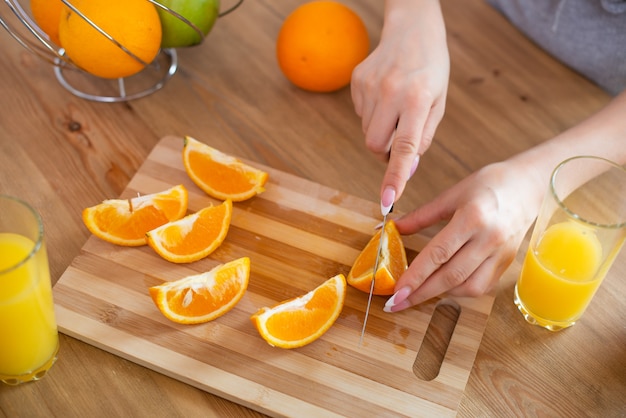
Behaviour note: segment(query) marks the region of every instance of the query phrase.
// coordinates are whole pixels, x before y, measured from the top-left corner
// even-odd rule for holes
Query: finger
[[[365,100],[367,88],[366,77],[366,66],[364,65],[367,60],[361,63],[355,67],[351,76],[350,88],[351,90],[351,95],[356,114],[360,117],[362,117]]]
[[[495,286],[502,275],[514,260],[517,247],[509,242],[501,243],[492,239],[490,234],[481,239],[469,241],[446,263],[429,277],[416,289],[409,286],[404,286],[398,292],[402,297],[392,297],[385,306],[387,312],[399,311],[445,293],[452,295],[467,296],[473,297],[487,293]]]
[[[456,212],[449,223],[436,235],[430,241],[411,263],[406,271],[402,274],[395,287],[396,293],[386,302],[385,309],[388,312],[405,309],[412,305],[412,301],[407,298],[414,293],[434,274],[454,257],[462,248],[466,247],[474,235],[474,228],[471,223],[465,222],[463,214]],[[475,267],[480,263],[476,262]],[[470,258],[474,255],[470,253]]]
[[[451,201],[449,202],[444,193],[432,201],[394,220],[397,228],[401,235],[408,235],[413,234],[423,229],[436,224],[442,221],[450,220],[454,213],[454,207]]]
[[[365,133],[365,140],[367,148],[377,156],[381,160],[386,161],[393,142],[394,133],[398,119],[398,113],[384,100],[379,100],[373,108],[373,112],[370,117],[369,124]]]
[[[385,308],[386,312],[397,312],[418,304],[447,292],[452,289],[462,286],[480,265],[483,259],[479,256],[474,256],[476,249],[471,245],[464,245],[449,261],[441,265],[441,267],[428,276],[423,281],[416,289],[413,282],[410,286],[402,286],[398,292],[386,303]],[[405,300],[397,296],[405,296]],[[413,291],[406,290],[411,288]],[[398,284],[400,287],[400,280]]]
[[[443,117],[445,109],[445,95],[444,98],[434,104],[424,125],[422,133],[422,138],[419,145],[418,151],[418,155],[423,155],[428,149],[432,143],[436,131]]]
[[[408,235],[416,233],[423,229],[437,224],[443,221],[450,221],[454,217],[456,218],[454,222],[465,228],[471,223],[461,219],[460,220],[461,212],[457,215],[458,201],[459,194],[452,189],[448,189],[439,195],[433,200],[413,210],[394,220],[397,228],[401,235]],[[446,226],[446,230],[453,228],[454,223],[450,223]]]
[[[499,265],[495,261],[495,257],[490,257],[477,269],[460,285],[447,291],[447,294],[452,296],[475,297],[488,293],[494,286],[504,270],[497,267]]]
[[[424,128],[430,107],[430,102],[427,107],[416,103],[401,114],[398,120],[398,125],[392,142],[389,163],[382,182],[381,193],[386,189],[391,189],[395,191],[395,195],[396,201],[401,196],[407,182],[416,163],[416,159],[419,155],[420,144]]]
[[[454,226],[452,221],[451,224],[443,228],[424,248],[415,258],[408,268],[399,279],[396,285],[396,289],[408,286],[414,291],[420,287],[425,281],[450,260],[461,250],[471,238],[473,232],[467,229],[463,226],[460,228]]]
[[[370,120],[374,110],[375,102],[376,104],[375,97],[372,93],[365,78],[365,73],[363,76],[357,77],[353,71],[353,80],[351,86],[351,94],[356,113],[361,119],[362,132],[366,133],[370,124]]]
[[[355,112],[358,116],[362,118],[363,112],[363,96],[360,89],[357,88],[353,85],[351,89],[351,93],[353,105],[355,110]]]
[[[493,259],[488,257],[486,262],[483,254],[477,254],[477,247],[471,244],[464,247],[447,263],[434,273],[414,292],[407,299],[412,307],[427,300],[463,286],[469,287],[485,284],[489,275],[479,276],[480,268],[483,267],[488,270],[493,270]],[[468,283],[469,280],[478,277],[482,277],[482,281],[476,282],[472,281]]]
[[[396,192],[396,200],[401,196],[405,188],[406,183],[409,179],[410,175],[418,160],[419,138],[412,136],[403,135],[399,130],[396,130],[391,146],[391,151],[389,157],[389,163],[382,182],[382,189],[391,188]]]
[[[498,283],[500,278],[512,263],[515,257],[516,252],[516,248],[508,245],[507,247],[486,259],[468,278],[464,283],[450,290],[448,293],[452,295],[476,297],[490,292],[493,288]]]

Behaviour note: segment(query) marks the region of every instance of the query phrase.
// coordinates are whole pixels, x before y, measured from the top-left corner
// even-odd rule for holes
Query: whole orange
[[[283,74],[295,85],[306,90],[316,92],[332,92],[347,86],[350,82],[352,71],[369,54],[369,39],[367,30],[363,22],[355,12],[345,5],[335,1],[320,0],[306,3],[295,9],[284,21],[277,38],[276,51],[278,63]]]
[[[94,75],[104,78],[121,78],[130,76],[142,70],[147,64],[151,63],[159,52],[162,34],[160,19],[155,6],[147,0],[72,0],[72,5],[96,25],[142,61],[139,61],[101,33],[87,21],[67,7],[63,10],[59,27],[59,36],[61,44],[67,55],[77,66]]]
[[[31,12],[34,20],[42,31],[48,35],[51,41],[60,46],[60,41],[58,35],[60,18],[62,10],[65,6],[61,0],[31,0],[30,3]]]

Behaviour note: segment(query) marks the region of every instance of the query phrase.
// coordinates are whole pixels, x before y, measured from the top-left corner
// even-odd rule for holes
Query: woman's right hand
[[[381,202],[388,207],[401,196],[407,181],[416,169],[419,158],[430,146],[436,129],[444,114],[449,74],[449,58],[446,41],[445,26],[438,1],[430,0],[387,0],[384,25],[380,43],[375,49],[353,72],[351,87],[355,111],[361,118],[367,148],[381,160],[389,162],[381,187]]]

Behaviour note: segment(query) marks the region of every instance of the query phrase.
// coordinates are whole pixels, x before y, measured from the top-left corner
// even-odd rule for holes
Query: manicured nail
[[[384,217],[390,212],[394,202],[396,193],[394,189],[390,187],[384,189],[381,199],[381,212]]]
[[[418,166],[420,160],[420,156],[418,155],[417,155],[414,160],[409,174],[409,179],[413,176]]]
[[[392,308],[396,307],[405,301],[411,293],[412,289],[406,286],[396,292],[385,304],[383,311],[388,312],[392,312]]]

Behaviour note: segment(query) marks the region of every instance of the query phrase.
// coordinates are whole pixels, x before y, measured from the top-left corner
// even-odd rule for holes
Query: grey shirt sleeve
[[[549,53],[562,62],[591,80],[612,95],[617,95],[626,88],[626,0],[486,0],[533,41]]]

